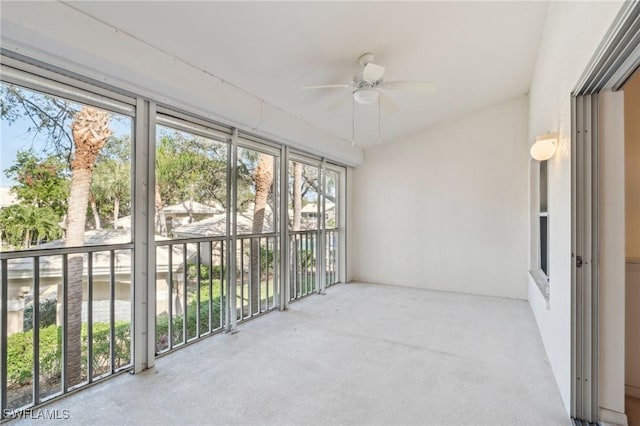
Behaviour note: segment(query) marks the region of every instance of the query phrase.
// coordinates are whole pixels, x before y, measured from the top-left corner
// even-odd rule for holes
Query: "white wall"
[[[550,296],[548,306],[534,280],[529,278],[528,292],[530,304],[537,320],[546,350],[567,411],[570,409],[570,401],[571,283],[571,164],[570,151],[571,113],[570,94],[619,10],[622,2],[550,2],[531,87],[529,109],[529,142],[533,143],[535,136],[551,130],[560,132],[560,144],[557,154],[549,161],[549,180],[550,266]]]
[[[599,210],[600,214],[599,227],[600,248],[599,273],[599,399],[600,408],[608,411],[603,416],[623,422],[625,407],[624,395],[625,353],[625,184],[624,155],[625,148],[624,127],[624,93],[606,91],[599,94],[599,198]]]
[[[526,298],[528,238],[528,195],[527,98],[523,96],[445,123],[409,139],[367,150],[365,164],[354,171],[352,212],[351,272],[354,280],[505,297]]]

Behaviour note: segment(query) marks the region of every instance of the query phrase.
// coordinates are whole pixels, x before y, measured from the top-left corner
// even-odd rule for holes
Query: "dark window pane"
[[[540,216],[540,267],[543,272],[548,275],[548,216]]]

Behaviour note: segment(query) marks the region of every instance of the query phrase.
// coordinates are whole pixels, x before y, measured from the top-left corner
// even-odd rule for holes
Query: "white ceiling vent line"
[[[257,126],[243,125],[246,129],[259,132],[263,121],[263,110],[265,105],[288,116],[297,121],[305,124],[305,127],[315,129],[334,139],[345,143],[351,146],[355,145],[354,141],[345,138],[335,134],[278,106],[221,77],[205,69],[200,67],[181,57],[118,27],[87,12],[65,1],[57,0],[62,4],[75,11],[110,28],[111,29],[137,41],[142,44],[172,58],[173,60],[181,63],[190,68],[206,75],[206,76],[217,80],[220,84],[228,86],[240,92],[253,98],[259,104],[261,113]],[[281,140],[283,139],[290,142],[296,142],[284,137],[279,133],[268,133],[269,135]],[[213,113],[228,121],[230,117],[225,117],[216,113]]]

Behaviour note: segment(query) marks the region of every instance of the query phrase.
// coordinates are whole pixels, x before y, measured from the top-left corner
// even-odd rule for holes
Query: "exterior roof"
[[[315,203],[310,203],[306,205],[301,209],[302,214],[303,213],[313,213],[317,212],[317,204]],[[334,209],[335,208],[335,204],[331,201],[327,200],[325,205],[326,211],[330,211]]]
[[[186,215],[193,214],[214,214],[224,212],[224,208],[218,203],[216,203],[216,206],[211,206],[200,203],[195,201],[188,200],[170,206],[166,206],[162,209],[165,214],[175,214],[177,215],[182,214]]]
[[[129,229],[118,229],[116,230],[91,230],[85,232],[85,246],[109,245],[126,243],[131,242],[131,234]],[[9,261],[8,270],[9,279],[28,278],[33,277],[33,257],[26,257]],[[62,256],[58,255],[40,256],[40,277],[59,277],[62,272]],[[110,255],[109,251],[94,252],[93,263],[93,273],[94,279],[110,274]],[[119,275],[132,272],[131,250],[119,250],[114,253],[115,259],[115,273]],[[156,272],[167,272],[169,268],[168,246],[161,246],[156,248]],[[175,272],[181,269],[183,256],[181,244],[173,247],[171,271]],[[32,247],[33,250],[64,248],[64,240],[60,239]],[[193,258],[197,249],[188,243],[187,248],[187,259]],[[156,236],[156,241],[167,241],[166,237]],[[86,275],[86,260],[84,274]]]
[[[174,228],[173,233],[178,236],[184,237],[199,236],[222,236],[226,235],[226,214],[222,213],[193,223],[180,226]],[[237,214],[237,230],[238,234],[253,234],[253,218],[247,214]],[[273,232],[273,216],[267,211],[264,222],[262,232],[267,233]]]

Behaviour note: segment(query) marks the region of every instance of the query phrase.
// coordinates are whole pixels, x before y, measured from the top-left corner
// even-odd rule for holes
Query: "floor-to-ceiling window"
[[[133,207],[132,198],[132,143],[135,112],[132,100],[115,94],[97,93],[31,75],[3,65],[3,81],[0,86],[2,130],[0,191],[1,319],[1,395],[3,410],[13,410],[39,403],[78,387],[130,367],[131,359],[133,240],[131,230]]]
[[[235,285],[235,306],[231,306],[236,312],[235,320],[243,320],[276,307],[279,288],[276,262],[277,256],[279,219],[278,214],[279,150],[249,142],[241,139],[237,148],[235,168],[234,208],[232,220],[235,249],[235,273],[232,281]]]
[[[229,236],[228,179],[229,144],[226,135],[203,126],[158,113],[155,130],[154,237],[155,242],[156,352],[160,353],[202,336],[221,330],[224,322],[223,300],[225,293],[225,259]]]
[[[327,286],[340,282],[341,277],[340,264],[340,251],[341,241],[344,237],[341,234],[342,223],[343,219],[341,194],[343,190],[342,186],[344,179],[344,169],[333,166],[326,167],[325,175],[323,204],[324,228],[325,232],[324,237],[324,273]]]
[[[318,291],[323,292],[325,287],[341,281],[340,271],[342,244],[344,237],[342,230],[343,203],[341,198],[345,176],[345,169],[320,160],[293,154],[289,160],[288,175],[288,206],[289,264],[289,299],[294,300]]]
[[[324,291],[325,286],[344,280],[344,168],[298,151],[289,158],[289,148],[147,99],[93,84],[70,73],[54,73],[13,58],[3,58],[1,92],[2,130],[0,192],[0,406],[2,418],[116,373],[151,367],[156,356],[222,330],[234,331],[236,324],[277,308],[305,295]]]
[[[288,215],[289,237],[289,292],[290,300],[294,300],[317,291],[319,287],[318,262],[319,231],[321,222],[322,207],[320,201],[321,186],[322,184],[319,164],[313,164],[310,159],[292,157],[289,162],[289,190]]]

